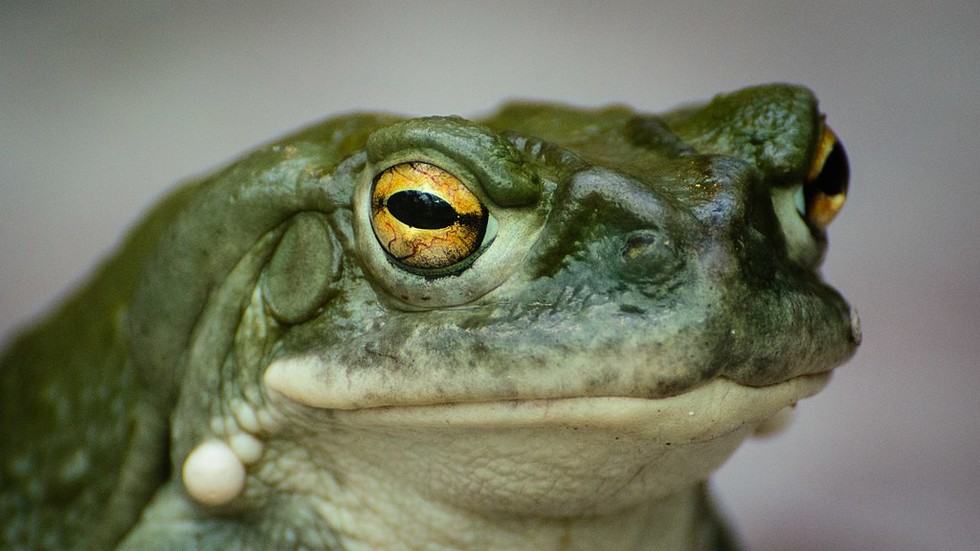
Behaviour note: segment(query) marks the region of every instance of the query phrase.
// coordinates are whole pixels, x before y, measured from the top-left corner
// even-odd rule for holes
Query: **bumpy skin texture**
[[[851,356],[859,339],[848,304],[816,273],[825,245],[824,230],[795,217],[792,191],[806,179],[824,126],[809,90],[774,84],[716,97],[712,102],[653,117],[621,107],[592,110],[518,102],[479,122],[443,117],[404,120],[391,116],[355,115],[332,119],[259,149],[211,178],[186,184],[151,212],[110,260],[57,312],[10,344],[0,364],[0,539],[4,547],[60,549],[126,546],[170,548],[343,548],[343,538],[290,478],[303,441],[334,411],[444,404],[620,396],[655,399],[680,396],[720,378],[753,388],[827,372]],[[437,165],[454,174],[484,202],[497,224],[484,247],[465,262],[436,272],[408,268],[386,254],[370,229],[371,183],[379,172],[398,163],[420,161]],[[242,438],[265,448],[236,447],[249,473],[241,496],[214,506],[195,504],[184,495],[179,477],[185,460],[202,440]],[[701,498],[702,549],[727,547],[709,505]],[[187,503],[180,526],[139,519],[153,499],[163,513]],[[350,473],[317,457],[316,468],[342,485]]]

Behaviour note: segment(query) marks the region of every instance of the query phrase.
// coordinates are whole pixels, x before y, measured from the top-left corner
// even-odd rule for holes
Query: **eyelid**
[[[543,190],[538,175],[524,161],[523,156],[507,138],[473,122],[456,117],[435,116],[405,120],[376,131],[367,139],[366,148],[369,162],[382,165],[400,152],[425,152],[433,159],[451,160],[453,165],[471,173],[479,181],[482,192],[493,204],[503,207],[518,207],[534,205],[539,199]]]

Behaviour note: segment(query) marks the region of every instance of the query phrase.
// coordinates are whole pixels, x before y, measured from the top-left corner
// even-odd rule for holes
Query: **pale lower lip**
[[[478,388],[500,384],[497,380],[484,374],[484,378],[470,379],[468,384],[458,377],[445,381],[410,378],[400,381],[386,378],[383,373],[367,372],[349,373],[342,368],[314,357],[283,358],[270,364],[263,376],[264,384],[271,393],[285,398],[292,402],[321,410],[361,412],[375,410],[396,412],[399,416],[411,411],[413,415],[436,415],[440,408],[452,408],[454,416],[466,417],[468,411],[472,410],[477,423],[484,417],[511,416],[516,407],[522,416],[541,417],[536,411],[562,411],[574,418],[577,410],[590,410],[614,399],[618,405],[609,412],[614,418],[622,405],[631,404],[668,410],[696,406],[695,410],[704,410],[703,405],[724,400],[728,396],[753,395],[755,400],[787,392],[801,394],[796,400],[810,395],[822,388],[827,374],[800,376],[771,386],[747,387],[723,377],[714,379],[678,395],[654,398],[633,395],[631,389],[621,381],[609,387],[610,395],[592,395],[587,385],[567,385],[560,393],[552,394],[556,385],[561,386],[562,382],[548,378],[528,381],[518,387],[511,380],[510,396],[493,397],[483,401],[446,401],[447,396],[469,396],[469,386]],[[625,405],[628,412],[636,408],[631,405]]]
[[[716,379],[683,394],[665,398],[605,397],[588,397],[388,406],[346,410],[332,410],[332,419],[340,423],[365,427],[460,428],[511,428],[545,426],[559,426],[592,429],[658,433],[667,427],[692,428],[704,427],[704,441],[738,429],[751,422],[759,422],[776,414],[782,409],[819,392],[829,381],[830,373],[795,377],[785,382],[763,387],[747,387],[724,378]]]

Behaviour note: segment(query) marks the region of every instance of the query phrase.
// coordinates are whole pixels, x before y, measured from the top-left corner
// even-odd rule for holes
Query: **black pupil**
[[[811,188],[828,196],[833,196],[846,191],[848,186],[849,176],[849,165],[845,150],[840,142],[836,142],[827,158],[821,171],[811,184]]]
[[[396,219],[411,227],[431,230],[445,228],[453,225],[459,219],[459,215],[451,205],[439,197],[430,193],[416,190],[405,190],[393,194],[387,198],[386,204],[389,211]]]

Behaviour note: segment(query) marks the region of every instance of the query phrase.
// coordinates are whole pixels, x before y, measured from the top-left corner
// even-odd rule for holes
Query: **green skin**
[[[708,103],[653,117],[618,106],[592,111],[542,103],[511,103],[481,122],[442,117],[405,120],[384,114],[336,117],[261,148],[211,177],[184,185],[156,207],[87,283],[55,312],[7,347],[0,368],[0,546],[36,548],[192,548],[283,547],[346,548],[343,530],[331,525],[288,480],[296,466],[283,466],[336,411],[446,404],[616,396],[655,399],[680,396],[719,378],[756,388],[832,370],[853,355],[859,339],[854,316],[838,293],[822,282],[817,271],[825,246],[824,233],[783,213],[806,175],[823,121],[809,90],[772,84],[720,96]],[[422,274],[388,258],[371,233],[365,183],[386,167],[411,159],[433,163],[457,175],[500,223],[498,237],[465,264]],[[250,463],[244,492],[226,505],[196,505],[182,491],[180,473],[186,457],[202,440],[246,432],[264,442],[262,458]],[[298,404],[265,371],[283,358],[314,358],[312,375],[298,384],[311,388],[309,401]],[[707,526],[700,549],[723,549],[729,546],[706,499],[699,501],[697,522]],[[180,529],[140,519],[150,505],[185,503]],[[319,459],[311,467],[341,483],[352,476],[341,464]],[[241,421],[241,405],[265,415],[256,423]]]

